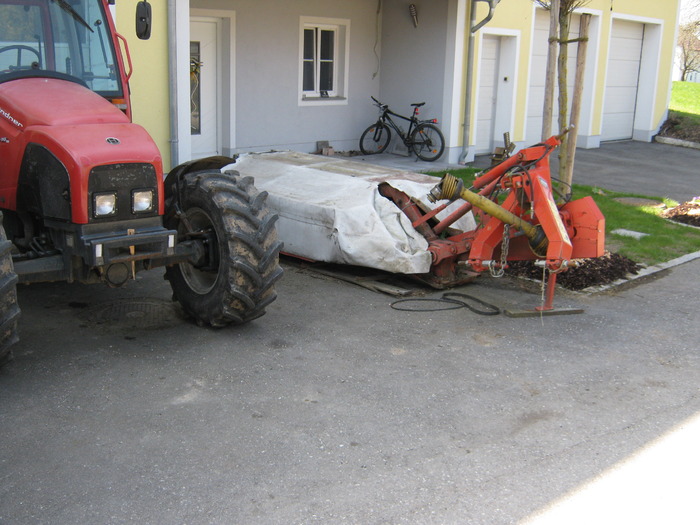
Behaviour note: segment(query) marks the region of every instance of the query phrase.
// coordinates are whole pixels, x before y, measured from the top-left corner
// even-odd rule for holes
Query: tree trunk
[[[591,14],[582,14],[580,21],[579,39],[577,54],[577,62],[575,75],[574,92],[572,100],[571,119],[572,131],[567,135],[568,139],[567,144],[567,163],[565,172],[561,180],[564,185],[570,186],[573,178],[573,170],[581,108],[585,70],[586,57],[588,42],[588,32]]]
[[[558,61],[559,112],[558,118],[559,134],[566,128],[568,121],[568,97],[567,88],[568,66],[568,43],[570,28],[570,18],[568,9],[564,8],[560,8],[559,13],[559,23],[560,27],[559,36],[560,45]],[[564,135],[559,151],[559,180],[564,179],[566,167],[568,161],[567,156],[567,151],[568,137]]]
[[[552,124],[553,102],[555,87],[555,82],[558,40],[558,23],[560,4],[560,0],[551,0],[550,12],[549,44],[548,49],[543,110],[542,133],[541,140],[544,141],[552,135]]]

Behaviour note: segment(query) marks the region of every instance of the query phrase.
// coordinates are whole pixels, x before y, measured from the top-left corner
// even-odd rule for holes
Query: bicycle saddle
[[[411,106],[416,107],[420,107],[426,104],[424,103],[426,102],[423,102],[419,103],[412,103]]]

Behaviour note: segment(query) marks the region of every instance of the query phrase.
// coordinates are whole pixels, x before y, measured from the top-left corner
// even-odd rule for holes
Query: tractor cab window
[[[18,71],[45,70],[68,74],[82,80],[94,91],[104,96],[120,96],[122,92],[121,80],[118,73],[114,47],[101,2],[97,0],[0,0],[0,75]]]
[[[37,5],[11,5],[1,4],[0,9],[0,72],[4,73],[24,69],[38,69],[43,68],[46,62],[45,47],[41,46],[39,36],[42,32],[40,10]]]

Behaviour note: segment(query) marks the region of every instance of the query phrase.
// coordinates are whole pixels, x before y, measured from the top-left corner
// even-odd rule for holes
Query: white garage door
[[[536,14],[533,38],[529,85],[525,142],[533,145],[541,140],[546,70],[548,49],[549,29],[549,11],[537,9]],[[577,48],[577,44],[569,44],[568,49],[568,96],[570,109],[573,92],[573,83],[575,76]],[[557,120],[558,116],[558,89],[555,83],[555,93],[553,101],[553,133],[558,132]],[[574,15],[571,22],[570,33],[570,40],[579,37],[580,15]]]
[[[613,20],[605,94],[601,136],[602,141],[631,139],[633,135],[642,48],[644,36],[644,25],[640,23],[618,20]]]

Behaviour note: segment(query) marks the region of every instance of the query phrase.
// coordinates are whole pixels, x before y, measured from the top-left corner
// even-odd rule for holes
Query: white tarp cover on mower
[[[431,265],[431,257],[426,239],[413,228],[409,219],[393,202],[379,194],[378,187],[383,181],[432,207],[425,196],[440,180],[436,177],[378,166],[366,162],[294,152],[245,153],[239,157],[236,163],[225,168],[237,170],[241,175],[254,177],[256,187],[269,193],[268,204],[279,216],[277,227],[279,238],[284,244],[283,252],[317,261],[363,266],[395,273],[416,274],[427,273]],[[475,228],[472,215],[468,214],[452,226],[467,232]],[[438,217],[448,214],[458,204],[453,204]]]

